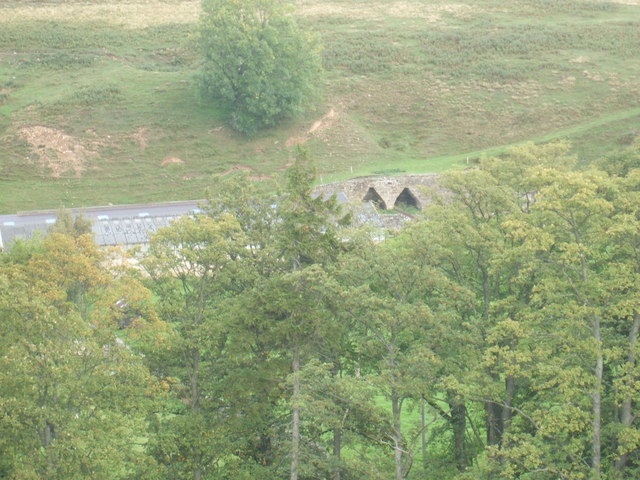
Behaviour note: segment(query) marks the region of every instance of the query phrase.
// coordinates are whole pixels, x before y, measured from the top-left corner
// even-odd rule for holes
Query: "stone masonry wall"
[[[317,194],[335,194],[343,192],[351,203],[360,203],[373,198],[380,198],[385,204],[378,203],[378,207],[389,210],[393,209],[399,196],[407,189],[410,197],[414,197],[417,208],[421,209],[431,201],[431,196],[429,192],[438,189],[438,174],[415,174],[389,177],[385,176],[374,176],[360,177],[345,181],[321,185],[314,189]]]

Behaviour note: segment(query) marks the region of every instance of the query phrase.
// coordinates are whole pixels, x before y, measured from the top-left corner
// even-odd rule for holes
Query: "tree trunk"
[[[300,446],[300,414],[299,410],[300,390],[300,346],[296,343],[293,348],[293,359],[292,363],[293,379],[292,414],[292,434],[291,457],[291,469],[290,480],[297,480],[298,477]]]
[[[199,411],[199,401],[200,397],[199,382],[199,374],[200,354],[198,349],[194,349],[191,353],[192,370],[190,377],[190,393],[191,397],[190,402],[191,413],[197,415]],[[193,473],[193,480],[201,480],[202,475],[201,462],[202,458],[200,453],[196,453],[194,456],[194,461],[195,465]]]
[[[602,341],[600,329],[600,318],[596,315],[593,319],[593,331],[594,339],[597,344],[597,354],[596,363],[594,371],[595,381],[594,390],[592,396],[592,413],[593,417],[592,424],[592,433],[593,437],[592,450],[592,467],[594,480],[600,479],[601,473],[601,395],[603,372],[603,366]]]
[[[261,433],[255,452],[254,457],[259,464],[263,466],[268,466],[272,464],[272,452],[271,437],[267,434]]]
[[[54,425],[47,421],[43,430],[42,441],[43,439],[43,445],[45,448],[49,446],[53,441],[55,437],[55,429]]]
[[[333,480],[341,480],[341,457],[342,435],[343,428],[347,417],[349,413],[349,409],[347,408],[339,425],[333,430],[333,455],[335,464],[333,474]],[[338,359],[334,359],[331,374],[334,379],[340,376],[341,368],[340,362]]]
[[[593,312],[591,321],[592,334],[596,349],[596,360],[594,368],[594,388],[592,394],[592,475],[593,480],[599,480],[601,477],[601,396],[602,390],[603,368],[602,338],[601,331],[601,320],[597,312]],[[583,254],[581,261],[582,281],[587,286],[589,279],[587,264]],[[579,236],[576,235],[576,241],[580,244]],[[585,299],[584,306],[590,305]]]
[[[42,444],[44,448],[48,448],[56,437],[55,426],[47,420],[42,431]],[[56,467],[56,461],[55,454],[52,454],[51,450],[47,450],[46,457],[47,458],[46,467],[44,474],[44,478],[53,478]]]
[[[392,407],[393,432],[392,437],[394,446],[395,468],[395,476],[396,480],[404,480],[403,455],[403,451],[402,447],[403,441],[401,422],[401,417],[402,401],[394,388],[391,395]]]
[[[426,471],[427,462],[426,451],[427,444],[426,446],[426,401],[423,395],[421,401],[421,451],[423,467]]]
[[[634,319],[629,336],[629,349],[627,361],[627,365],[629,369],[633,369],[636,364],[636,352],[638,341],[638,337],[640,330],[640,313],[636,312],[634,315]],[[632,425],[634,418],[632,407],[632,398],[628,394],[622,402],[620,420],[623,427],[628,428]],[[628,460],[628,454],[624,454],[615,460],[615,470],[622,473],[626,467]]]
[[[486,423],[487,438],[486,440],[488,446],[498,445],[501,443],[502,433],[502,427],[501,423],[502,419],[502,407],[494,402],[490,401],[485,402]]]
[[[486,420],[487,446],[500,445],[503,429],[501,424],[502,416],[501,406],[492,401],[487,401],[485,405]],[[480,268],[482,275],[482,292],[483,296],[482,307],[482,319],[486,329],[489,325],[489,308],[491,297],[490,287],[491,287],[488,267],[481,265]],[[497,383],[499,380],[499,376],[487,371],[488,375]]]
[[[502,406],[501,418],[501,422],[503,431],[501,434],[501,444],[504,437],[504,432],[508,430],[513,416],[513,411],[512,409],[516,386],[515,378],[512,376],[507,376],[505,379],[505,405]]]
[[[191,407],[191,411],[195,413],[199,412],[199,368],[200,358],[199,351],[196,349],[192,351],[192,370],[190,378]]]
[[[333,474],[333,480],[341,480],[341,471],[340,467],[341,457],[341,449],[342,429],[337,427],[334,431],[333,440],[333,454],[336,464]]]
[[[454,457],[456,466],[459,471],[464,471],[468,465],[465,441],[466,433],[466,420],[467,414],[465,405],[457,402],[452,402],[450,405],[450,412],[451,424],[453,429],[454,439]]]

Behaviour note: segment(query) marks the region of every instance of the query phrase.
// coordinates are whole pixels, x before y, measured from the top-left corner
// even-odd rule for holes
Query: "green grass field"
[[[455,3],[443,0],[297,0],[295,12],[301,25],[322,38],[326,70],[323,99],[316,109],[277,128],[246,139],[227,128],[223,109],[200,102],[197,85],[198,61],[195,37],[200,2],[189,0],[63,0],[45,2],[9,0],[0,4],[0,212],[85,205],[204,198],[212,176],[243,170],[267,189],[292,159],[295,143],[305,143],[315,156],[324,182],[370,173],[438,172],[525,141],[571,140],[582,159],[590,160],[631,145],[640,134],[640,0],[601,1],[593,0],[460,0]]]

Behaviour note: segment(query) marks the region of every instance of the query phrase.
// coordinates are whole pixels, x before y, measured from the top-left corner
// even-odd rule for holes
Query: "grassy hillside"
[[[324,101],[313,112],[249,139],[228,130],[223,109],[200,103],[195,78],[199,67],[194,37],[200,2],[189,0],[63,0],[45,2],[8,0],[0,3],[0,212],[37,208],[205,197],[213,175],[243,170],[265,184],[287,166],[295,143],[305,143],[316,155],[324,181],[377,172],[436,172],[521,141],[571,138],[579,154],[587,160],[630,145],[640,132],[640,0],[599,1],[593,0],[460,0],[454,3],[443,0],[296,0],[296,13],[302,25],[322,37],[326,70]]]

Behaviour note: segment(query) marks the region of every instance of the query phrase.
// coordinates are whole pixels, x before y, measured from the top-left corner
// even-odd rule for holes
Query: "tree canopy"
[[[425,216],[385,239],[354,228],[335,201],[310,196],[314,167],[302,151],[289,171],[283,193],[256,198],[242,178],[222,178],[204,213],[180,219],[157,233],[135,269],[127,270],[78,232],[55,233],[0,256],[0,479],[69,478],[212,480],[276,479],[449,480],[565,480],[638,478],[640,474],[639,383],[638,340],[640,333],[640,151],[634,149],[600,164],[579,169],[566,144],[522,145],[500,158],[484,159],[476,169],[442,174],[439,182],[446,192],[426,209]]]
[[[240,132],[250,134],[262,128],[272,126],[292,115],[299,112],[316,98],[322,69],[317,41],[309,34],[300,30],[293,19],[288,13],[282,0],[202,0],[203,11],[200,24],[200,42],[203,58],[201,79],[204,92],[207,96],[223,102],[230,112],[231,125]]]

